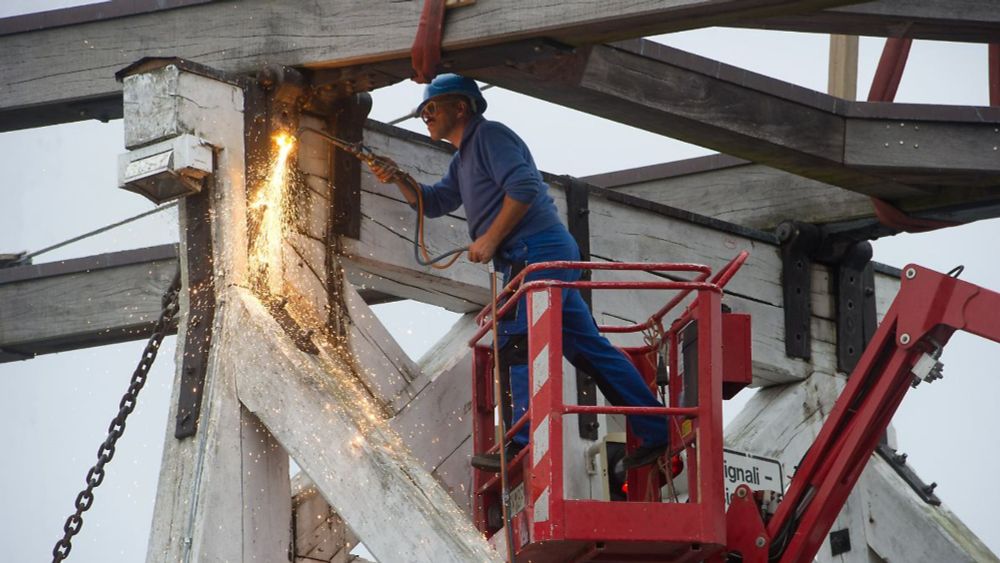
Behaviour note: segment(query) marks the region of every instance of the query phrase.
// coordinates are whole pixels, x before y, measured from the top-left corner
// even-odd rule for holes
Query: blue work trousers
[[[662,406],[629,359],[600,334],[590,310],[577,288],[562,289],[563,309],[563,354],[575,367],[593,377],[604,396],[615,406]],[[565,228],[561,225],[507,244],[498,253],[494,263],[498,271],[504,274],[504,286],[526,265],[539,262],[580,259],[578,245]],[[504,315],[500,321],[501,362],[508,365],[513,407],[512,419],[508,424],[520,419],[528,409],[530,393],[527,352],[527,304],[524,296],[519,301],[513,314]],[[666,443],[668,438],[666,416],[628,416],[632,430],[647,447]],[[527,275],[526,281],[545,279],[576,281],[582,276],[580,270],[543,270]],[[529,429],[526,424],[513,439],[521,447],[528,443]]]

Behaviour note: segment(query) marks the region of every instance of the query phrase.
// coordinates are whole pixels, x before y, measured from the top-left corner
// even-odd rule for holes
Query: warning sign
[[[731,496],[739,485],[745,484],[755,491],[763,490],[776,492],[780,497],[784,492],[784,484],[782,468],[780,461],[724,448],[723,465],[726,504],[728,508]]]

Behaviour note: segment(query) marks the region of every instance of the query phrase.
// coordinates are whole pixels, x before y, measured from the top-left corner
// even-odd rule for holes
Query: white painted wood
[[[125,147],[130,150],[187,133],[206,139],[216,125],[215,117],[204,111],[206,101],[223,107],[233,104],[242,105],[242,92],[235,88],[215,91],[204,89],[201,85],[214,80],[182,70],[175,65],[168,65],[158,69],[126,76],[123,80],[123,110],[125,122]],[[196,96],[188,97],[189,92],[197,92]]]
[[[366,560],[350,555],[351,550],[360,542],[343,520],[328,504],[308,476],[300,472],[292,480],[292,500],[294,515],[294,547],[295,563],[306,563],[318,561],[333,563],[346,563],[352,561],[361,563]]]
[[[351,284],[346,282],[341,284],[349,321],[348,332],[351,350],[355,357],[358,367],[358,376],[376,399],[380,401],[388,412],[397,413],[419,392],[421,386],[425,384],[420,368],[413,362],[381,323],[374,313],[364,302]]]
[[[472,518],[472,509],[471,496],[473,492],[472,473],[470,463],[473,447],[471,436],[470,437],[461,443],[459,447],[441,463],[438,466],[435,472],[435,476],[442,481],[447,492],[459,507],[466,513],[467,517]]]
[[[219,330],[227,312],[222,306],[217,312],[215,330],[217,336],[210,354],[203,402],[197,436],[180,441],[173,437],[180,377],[175,380],[156,501],[147,561],[185,561],[220,560],[273,561],[278,556],[287,553],[290,500],[287,457],[257,420],[243,409],[237,400],[234,374],[220,364],[220,356],[238,335],[222,335]],[[183,347],[179,347],[177,364],[182,366]],[[183,342],[186,324],[182,322],[179,342]],[[186,296],[183,310],[187,311]]]
[[[239,498],[242,502],[242,527],[240,531],[242,542],[242,560],[246,562],[270,563],[278,555],[287,555],[290,542],[291,501],[288,456],[260,420],[246,409],[241,407],[240,414],[241,475],[242,493]],[[229,507],[231,502],[222,501],[219,507]],[[209,542],[219,542],[215,537],[208,537]]]
[[[472,391],[472,368],[471,353],[456,355],[460,360],[428,385],[391,420],[392,428],[398,433],[427,470],[433,471],[471,435]]]
[[[282,294],[291,299],[299,300],[303,306],[318,312],[328,311],[329,304],[325,258],[327,248],[323,241],[312,239],[292,231],[285,233],[281,252],[282,278]]]
[[[870,563],[868,548],[886,561],[997,561],[997,559],[961,521],[945,507],[934,507],[923,502],[878,455],[873,455],[832,529],[850,529],[852,550],[838,557],[831,557],[829,543],[825,541],[816,559],[822,562],[835,561],[839,563]],[[726,429],[726,445],[735,449],[780,459],[787,475],[791,475],[807,449],[813,442],[844,385],[843,378],[816,371],[804,382],[775,386],[759,390]],[[919,539],[914,541],[914,530],[919,531]]]
[[[463,356],[470,351],[468,343],[478,327],[475,321],[475,313],[469,313],[459,318],[452,327],[435,345],[430,347],[418,361],[419,368],[432,381],[436,380],[440,375],[453,368],[458,362],[463,361]]]
[[[934,507],[923,502],[914,491],[901,483],[900,479],[884,460],[876,456],[862,475],[860,485],[867,497],[867,516],[863,518],[868,546],[885,560],[894,561],[893,553],[899,561],[949,561],[975,563],[996,562],[1000,560],[946,505]],[[919,541],[913,541],[914,530],[919,532]]]
[[[259,417],[376,557],[385,561],[404,559],[415,561],[494,561],[499,559],[433,478],[423,469],[381,417],[351,375],[349,365],[336,353],[336,349],[324,343],[318,356],[298,351],[261,305],[246,289],[233,288],[224,296],[233,312],[222,329],[227,334],[238,334],[243,346],[230,352],[224,360],[237,376],[240,401]]]
[[[352,350],[357,358],[359,378],[381,404],[385,405],[391,397],[379,394],[386,386],[372,384],[372,378],[385,373],[402,378],[399,369],[415,371],[416,375],[397,399],[416,397],[397,409],[398,414],[390,420],[391,427],[398,433],[426,470],[431,471],[463,511],[471,515],[469,491],[471,472],[468,461],[471,450],[471,357],[467,342],[475,330],[474,315],[469,314],[460,318],[449,332],[414,365],[407,359],[397,363],[398,358],[406,358],[394,340],[386,340],[387,334],[370,311],[353,302],[349,307],[352,323]],[[326,502],[317,494],[309,500],[309,514],[296,514],[297,534],[320,538],[307,545],[320,545],[311,552],[322,551],[327,555],[333,554],[333,561],[350,550],[350,537],[338,533],[339,528],[324,522],[311,531],[305,524]],[[296,480],[309,480],[300,473]],[[328,514],[337,514],[327,505]],[[377,346],[371,344],[372,339],[378,342]]]
[[[291,500],[288,478],[288,458],[253,416],[243,409],[237,400],[235,375],[225,361],[226,349],[237,344],[240,335],[221,332],[228,313],[223,299],[216,311],[213,344],[209,353],[205,387],[197,435],[179,442],[173,436],[181,376],[175,380],[147,557],[147,561],[277,561],[287,559]],[[178,88],[169,95],[190,102],[195,108],[183,123],[220,150],[212,193],[213,206],[212,249],[216,272],[216,296],[229,285],[246,283],[246,240],[243,119],[243,97],[240,88],[200,76],[180,74]],[[185,290],[182,295],[179,342],[184,342],[188,304]],[[181,245],[185,247],[187,218],[181,211]],[[181,253],[183,272],[187,269],[185,253]],[[179,345],[178,360],[188,351]],[[139,105],[153,100],[136,98]]]

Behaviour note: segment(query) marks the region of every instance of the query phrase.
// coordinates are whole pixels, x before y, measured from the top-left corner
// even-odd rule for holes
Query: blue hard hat
[[[483,113],[487,107],[487,103],[476,83],[473,79],[454,74],[441,74],[434,78],[425,88],[423,100],[417,108],[414,114],[419,115],[428,101],[435,97],[447,94],[455,94],[462,95],[470,99],[473,113]]]

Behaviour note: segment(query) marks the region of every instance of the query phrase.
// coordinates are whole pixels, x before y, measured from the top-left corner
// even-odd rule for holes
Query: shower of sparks
[[[249,206],[249,210],[253,217],[258,217],[257,229],[250,246],[250,271],[251,283],[256,290],[264,294],[276,295],[280,293],[282,275],[281,268],[281,251],[284,228],[286,188],[288,181],[288,160],[295,145],[295,139],[288,134],[280,133],[273,137],[277,150],[269,165],[265,182],[257,191],[256,196]]]

